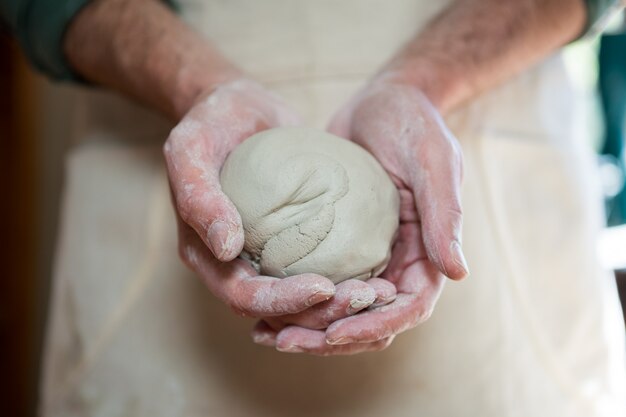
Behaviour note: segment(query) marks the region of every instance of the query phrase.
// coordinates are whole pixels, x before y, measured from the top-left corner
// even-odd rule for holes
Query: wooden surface
[[[34,411],[37,361],[36,346],[40,335],[35,321],[38,316],[36,266],[37,252],[36,245],[37,217],[35,212],[37,191],[36,186],[37,165],[36,160],[36,127],[32,117],[35,107],[32,76],[14,44],[0,33],[0,189],[2,193],[0,209],[0,367],[3,376],[0,380],[0,416],[23,417],[34,416]]]

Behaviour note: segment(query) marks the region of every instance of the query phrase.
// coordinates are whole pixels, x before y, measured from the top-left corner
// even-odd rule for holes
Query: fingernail
[[[396,299],[397,295],[395,293],[394,295],[387,297],[382,297],[368,307],[368,309],[373,309],[389,304]]]
[[[464,276],[469,275],[469,269],[461,247],[458,241],[453,241],[450,246],[450,251],[456,264],[462,268],[464,272]]]
[[[265,333],[254,333],[252,336],[253,342],[260,345],[267,346],[273,346],[274,344],[273,338],[269,335]]]
[[[217,258],[221,258],[228,249],[227,244],[228,237],[229,233],[229,229],[226,223],[218,220],[212,223],[208,231],[207,236],[209,243],[211,249],[213,253]]]
[[[348,337],[338,337],[340,338],[332,339],[326,339],[327,344],[332,345],[341,345],[351,343],[353,342],[353,339]]]
[[[376,299],[376,292],[373,287],[367,286],[352,291],[350,300],[349,304],[346,308],[346,314],[354,314],[372,304]]]
[[[372,298],[369,297],[365,298],[357,298],[350,300],[350,302],[347,308],[347,313],[349,314],[353,314],[371,305],[375,300],[375,296]]]
[[[319,291],[308,297],[306,305],[309,306],[309,307],[319,303],[327,300],[334,296],[334,292],[323,291]]]
[[[281,352],[290,353],[300,353],[305,351],[302,347],[295,345],[289,345],[285,347],[281,347],[277,346],[276,349]]]

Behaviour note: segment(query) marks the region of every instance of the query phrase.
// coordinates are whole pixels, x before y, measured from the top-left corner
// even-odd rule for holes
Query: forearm
[[[238,77],[240,72],[221,55],[217,49],[190,28],[157,0],[96,0],[81,11],[70,25],[64,39],[64,50],[67,58],[74,70],[87,80],[121,92],[177,120],[185,113],[198,96],[219,83]]]
[[[580,35],[585,23],[585,10],[582,0],[519,0],[513,1],[491,0],[457,0],[438,16],[413,40],[402,49],[385,69],[387,75],[401,82],[409,83],[420,88],[442,113],[446,113],[480,93],[493,87],[540,60],[551,52]]]

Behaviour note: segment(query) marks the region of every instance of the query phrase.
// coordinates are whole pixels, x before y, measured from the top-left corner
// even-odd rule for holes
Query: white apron
[[[249,336],[252,321],[236,317],[204,288],[178,259],[174,217],[170,203],[161,147],[171,126],[150,113],[108,93],[85,92],[76,130],[83,143],[70,154],[42,383],[41,412],[45,417],[118,417],[354,416],[609,417],[624,416],[624,330],[613,280],[595,261],[595,239],[602,217],[590,159],[578,135],[575,101],[558,55],[452,115],[448,121],[464,148],[466,174],[464,188],[464,247],[473,276],[460,283],[449,282],[430,321],[396,339],[390,348],[380,353],[326,358],[281,353],[252,343]],[[446,2],[410,0],[232,0],[184,1],[183,16],[250,74],[287,99],[311,126],[324,127],[332,113]]]

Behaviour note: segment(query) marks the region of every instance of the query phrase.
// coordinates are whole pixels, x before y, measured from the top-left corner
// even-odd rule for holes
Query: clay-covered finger
[[[223,192],[219,180],[219,169],[222,162],[210,145],[213,141],[202,128],[202,124],[189,115],[172,131],[163,148],[175,207],[177,212],[185,223],[191,226],[217,259],[221,261],[230,261],[239,255],[244,246],[244,235],[241,218],[235,206]]]
[[[330,325],[326,331],[326,339],[331,344],[359,343],[372,342],[386,338],[392,335],[401,333],[416,326],[429,318],[441,293],[445,279],[436,266],[426,260],[412,264],[406,269],[402,277],[396,285],[399,293],[393,302],[384,306],[369,310],[357,316],[345,318]]]
[[[375,291],[376,295],[376,299],[368,308],[373,308],[388,304],[394,300],[397,295],[397,291],[395,285],[389,281],[385,279],[379,278],[372,278],[366,281]]]
[[[326,332],[327,341],[331,344],[362,343],[380,340],[407,330],[416,326],[429,318],[440,295],[445,281],[443,276],[433,264],[427,261],[422,261],[414,264],[407,268],[397,286],[399,293],[394,301],[387,305],[369,310],[357,316],[345,318],[330,325]]]
[[[186,264],[198,274],[213,294],[222,300],[240,315],[258,317],[278,316],[288,314],[298,313],[316,304],[327,300],[335,294],[335,286],[329,279],[315,274],[306,274],[296,275],[282,279],[265,276],[256,276],[254,270],[247,261],[236,259],[230,262],[220,262],[214,258],[190,227],[183,222],[179,221],[180,254]]]
[[[416,295],[399,294],[393,303],[365,312],[361,315],[344,319],[331,324],[327,330],[326,339],[329,344],[338,345],[356,343],[364,343],[378,341],[412,328],[428,318],[430,311],[422,308]]]
[[[355,279],[351,279],[337,284],[336,288],[336,292],[333,298],[318,304],[306,310],[296,314],[283,316],[275,319],[279,319],[286,324],[295,324],[299,326],[311,329],[323,329],[329,326],[332,322],[352,315],[370,306],[375,302],[377,295],[375,287],[365,282]]]
[[[276,349],[282,352],[293,353],[305,353],[318,356],[351,355],[360,353],[380,351],[386,348],[392,343],[394,336],[371,343],[356,343],[340,345],[329,345],[326,340],[324,331],[307,329],[295,326],[288,326],[279,333],[276,339]]]
[[[438,141],[429,141],[430,147],[419,147],[416,156],[419,168],[412,172],[410,179],[415,198],[415,202],[420,218],[425,246],[429,259],[448,277],[454,279],[462,279],[470,273],[461,246],[462,213],[461,198],[461,185],[463,173],[462,160],[462,154],[457,141],[442,123],[431,133],[440,137]]]
[[[225,298],[229,300],[232,308],[242,315],[256,317],[278,316],[297,313],[329,299],[334,296],[335,290],[330,281],[325,278],[315,274],[302,274],[281,279],[264,276],[251,277],[234,280],[227,285],[223,287]]]

